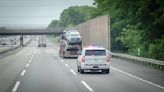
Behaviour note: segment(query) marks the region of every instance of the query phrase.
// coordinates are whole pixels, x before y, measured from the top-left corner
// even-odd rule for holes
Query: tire
[[[107,74],[109,74],[109,69],[104,69],[103,68],[102,73]]]
[[[78,60],[77,62],[77,71],[80,72],[80,70],[78,64]]]
[[[109,69],[106,69],[106,74],[109,74]]]
[[[78,72],[80,72],[79,67],[77,67]]]
[[[81,74],[85,73],[84,72],[84,69],[81,69],[81,66],[80,69],[79,69]]]

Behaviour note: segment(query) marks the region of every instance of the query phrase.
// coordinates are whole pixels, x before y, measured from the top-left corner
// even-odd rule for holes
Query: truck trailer
[[[60,44],[59,55],[62,57],[78,57],[79,53],[81,53],[82,48],[82,44],[81,37],[78,31],[76,30],[67,30],[67,32],[64,32],[61,36],[59,44]]]

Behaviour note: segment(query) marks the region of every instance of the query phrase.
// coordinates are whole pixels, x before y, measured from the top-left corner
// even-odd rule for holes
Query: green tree
[[[52,20],[50,24],[47,26],[50,28],[59,27],[59,21],[57,20]]]
[[[67,27],[69,25],[70,27],[70,25],[74,26],[84,22],[87,20],[92,18],[93,12],[96,8],[88,6],[75,6],[71,7],[68,7],[70,8],[66,9],[61,13],[60,18],[60,23],[59,21],[60,26]]]
[[[163,52],[164,45],[163,45],[164,25],[164,0],[95,0],[95,4],[97,7],[97,11],[96,11],[98,15],[110,14],[111,20],[111,37],[112,51],[120,50],[130,52],[135,52],[138,47],[142,48],[143,54],[143,56],[148,57],[152,57],[157,59],[161,59]]]

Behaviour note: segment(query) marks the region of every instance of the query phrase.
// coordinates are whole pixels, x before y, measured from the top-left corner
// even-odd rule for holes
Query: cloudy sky
[[[52,21],[50,20],[59,19],[60,13],[65,9],[71,6],[80,5],[93,5],[94,0],[0,0],[0,26],[24,26],[41,27],[46,26]]]

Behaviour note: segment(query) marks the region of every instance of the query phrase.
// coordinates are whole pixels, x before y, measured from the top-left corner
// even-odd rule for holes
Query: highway
[[[47,47],[37,47],[37,41],[32,41],[28,46],[24,47],[8,52],[4,53],[0,55],[0,92],[164,92],[164,72],[150,67],[138,64],[115,58],[111,58],[111,67],[110,74],[93,73],[89,73],[81,74],[77,72],[77,66],[76,58],[60,58],[58,54],[58,50],[59,48],[58,44],[53,43],[49,41],[47,43]]]

